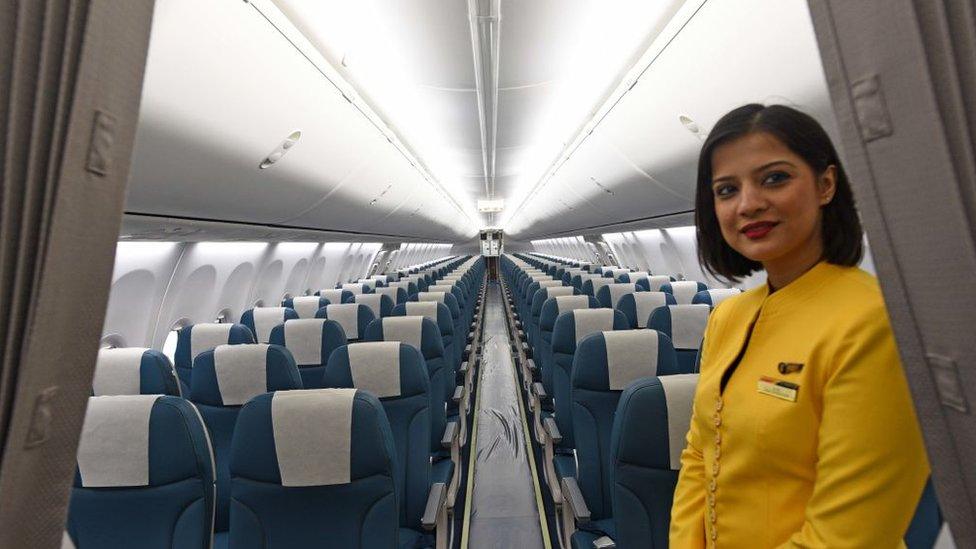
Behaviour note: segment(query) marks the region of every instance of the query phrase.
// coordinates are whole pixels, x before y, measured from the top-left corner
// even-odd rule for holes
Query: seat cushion
[[[576,467],[575,458],[571,455],[564,455],[558,454],[553,457],[553,463],[555,471],[561,480],[563,478],[576,477]]]
[[[581,529],[574,532],[571,539],[572,545],[572,549],[592,549],[594,541],[604,536],[608,536],[612,539],[615,539],[613,521],[612,519],[602,519],[593,522],[587,525],[585,530]]]
[[[435,542],[434,537],[412,529],[404,528],[399,528],[399,549],[426,549],[435,547]]]
[[[454,473],[454,462],[450,459],[442,459],[431,464],[431,483],[443,483],[449,485]]]

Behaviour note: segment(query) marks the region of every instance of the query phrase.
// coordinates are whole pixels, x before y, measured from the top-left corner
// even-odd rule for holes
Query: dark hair
[[[716,217],[712,183],[712,155],[717,146],[750,133],[763,132],[772,135],[800,157],[820,176],[832,164],[836,169],[836,189],[832,200],[822,207],[823,216],[822,233],[825,261],[836,265],[857,266],[863,255],[862,230],[850,184],[836,151],[827,133],[813,117],[788,106],[749,104],[733,110],[722,117],[710,132],[701,149],[698,166],[695,216],[699,261],[709,273],[734,281],[762,268],[761,263],[747,258],[736,251],[724,240]]]

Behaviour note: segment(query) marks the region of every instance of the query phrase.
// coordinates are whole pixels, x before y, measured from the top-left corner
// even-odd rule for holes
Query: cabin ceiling
[[[130,215],[164,217],[168,223],[225,222],[431,241],[469,241],[483,226],[498,226],[519,240],[664,223],[685,218],[692,207],[695,168],[702,137],[723,113],[746,102],[786,102],[807,110],[834,132],[834,123],[806,0],[619,0],[610,3],[591,0],[262,0],[215,2],[162,0],[157,3],[127,205]],[[275,166],[261,171],[257,165],[295,129],[303,132],[300,140]],[[502,213],[479,214],[477,199],[505,199]],[[698,124],[699,134],[691,132],[682,115]]]

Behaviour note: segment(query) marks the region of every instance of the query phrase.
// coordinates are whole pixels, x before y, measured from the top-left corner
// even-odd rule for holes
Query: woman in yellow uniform
[[[785,106],[746,105],[727,114],[716,125],[703,146],[699,162],[696,203],[699,254],[702,264],[715,275],[735,280],[764,268],[768,283],[721,303],[710,317],[702,353],[701,374],[672,510],[670,548],[901,548],[902,539],[917,506],[929,472],[923,442],[878,283],[874,277],[857,267],[862,255],[862,232],[848,180],[827,134],[812,117]]]

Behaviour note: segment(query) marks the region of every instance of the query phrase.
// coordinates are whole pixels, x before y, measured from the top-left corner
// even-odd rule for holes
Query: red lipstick
[[[756,223],[751,223],[743,227],[740,232],[746,235],[750,240],[757,240],[766,236],[778,223],[776,222],[754,222]]]

